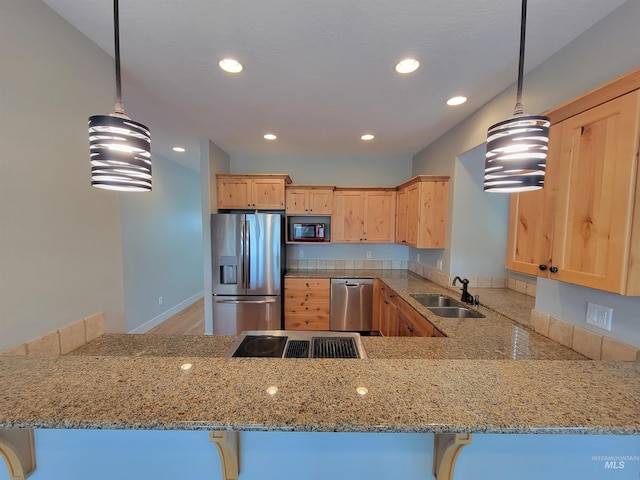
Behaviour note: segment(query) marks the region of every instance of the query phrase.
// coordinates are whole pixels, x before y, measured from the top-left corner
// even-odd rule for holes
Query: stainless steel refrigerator
[[[211,223],[213,286],[213,333],[217,335],[236,335],[245,330],[257,330],[278,329],[282,328],[282,282],[284,270],[284,241],[282,216],[278,214],[246,213],[212,214]]]

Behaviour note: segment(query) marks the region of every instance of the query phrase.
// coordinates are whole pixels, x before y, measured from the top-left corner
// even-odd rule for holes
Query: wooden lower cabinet
[[[373,309],[373,331],[379,331],[382,336],[438,337],[445,336],[438,330],[425,318],[415,310],[406,302],[397,296],[395,292],[383,282],[377,279],[374,280]]]
[[[407,330],[409,331],[409,335],[404,336],[435,337],[443,337],[444,335],[419,313],[405,301],[399,298],[398,303],[399,316],[407,325]]]
[[[330,330],[330,278],[285,278],[284,303],[285,329],[292,330]]]

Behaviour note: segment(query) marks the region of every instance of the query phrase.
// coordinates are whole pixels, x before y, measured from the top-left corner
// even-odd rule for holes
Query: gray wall
[[[203,239],[202,244],[204,268],[204,291],[209,293],[204,296],[205,322],[205,334],[213,334],[212,293],[211,248],[210,215],[217,212],[217,190],[216,173],[228,173],[230,169],[230,159],[229,155],[212,142],[203,139],[200,143],[200,167],[202,195],[202,223],[203,227],[202,234]]]
[[[524,84],[524,106],[528,113],[539,113],[566,102],[640,65],[640,49],[632,47],[640,43],[640,31],[637,27],[637,20],[640,16],[640,1],[628,1],[618,9],[526,76]],[[511,88],[498,96],[414,156],[413,163],[413,174],[433,173],[434,168],[455,172],[456,157],[484,143],[488,126],[511,116],[515,97],[515,88]],[[569,287],[554,281],[538,281],[539,288],[536,300],[536,309],[601,333],[607,333],[586,325],[584,318],[586,311],[586,299],[594,297],[594,291],[578,287]],[[609,336],[640,347],[638,332],[640,328],[636,315],[630,313],[637,309],[639,299],[598,292],[598,297],[603,304],[614,308],[613,328]],[[460,212],[456,211],[456,222],[463,221],[465,216],[471,221],[477,213],[472,207]],[[446,255],[455,253],[448,243]]]
[[[87,120],[90,115],[110,113],[113,109],[113,59],[38,0],[2,1],[0,8],[0,131],[2,147],[0,151],[0,350],[45,334],[100,311],[105,311],[108,331],[125,331],[125,322],[118,194],[90,187]]]
[[[457,157],[455,161],[455,182],[453,182],[453,197],[451,242],[450,271],[451,275],[459,275],[473,277],[497,278],[506,276],[505,265],[509,203],[509,195],[485,194],[483,190],[483,182],[485,149],[483,145]]]
[[[231,160],[231,171],[235,173],[289,173],[294,183],[303,184],[320,184],[346,186],[395,186],[411,178],[412,164],[411,155],[393,157],[372,155],[345,157],[325,157],[309,155],[302,157],[291,157],[272,155],[263,156],[234,156]]]
[[[203,296],[204,288],[202,238],[201,190],[199,173],[154,154],[153,163],[153,191],[142,193],[121,193],[122,247],[123,251],[126,321],[128,332],[144,332],[157,325]],[[189,152],[190,155],[199,155],[199,152]],[[158,300],[162,296],[162,305]]]

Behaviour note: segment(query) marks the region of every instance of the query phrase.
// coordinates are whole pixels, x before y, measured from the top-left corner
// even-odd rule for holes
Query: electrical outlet
[[[300,249],[299,252],[299,258],[302,259],[304,258],[304,250]]]
[[[369,250],[367,250],[366,253],[366,257],[367,259],[371,259],[372,255],[372,252]]]
[[[158,298],[158,305],[162,305],[163,303],[163,298],[164,297],[160,296]]]
[[[436,266],[437,270],[442,271],[443,267],[443,263],[442,259],[438,259],[436,263]]]
[[[613,308],[611,308],[588,302],[587,307],[586,319],[586,323],[608,331],[612,330],[611,329],[612,317],[613,312]]]
[[[417,263],[420,263],[420,253],[417,253]]]

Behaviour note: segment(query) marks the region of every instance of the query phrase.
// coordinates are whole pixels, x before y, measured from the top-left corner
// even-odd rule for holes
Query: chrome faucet
[[[476,300],[475,300],[473,295],[468,292],[468,288],[469,280],[465,278],[466,279],[456,276],[453,281],[452,285],[455,286],[458,280],[462,283],[462,289],[461,302],[472,305],[476,304]],[[478,298],[478,305],[479,303],[479,296]]]

